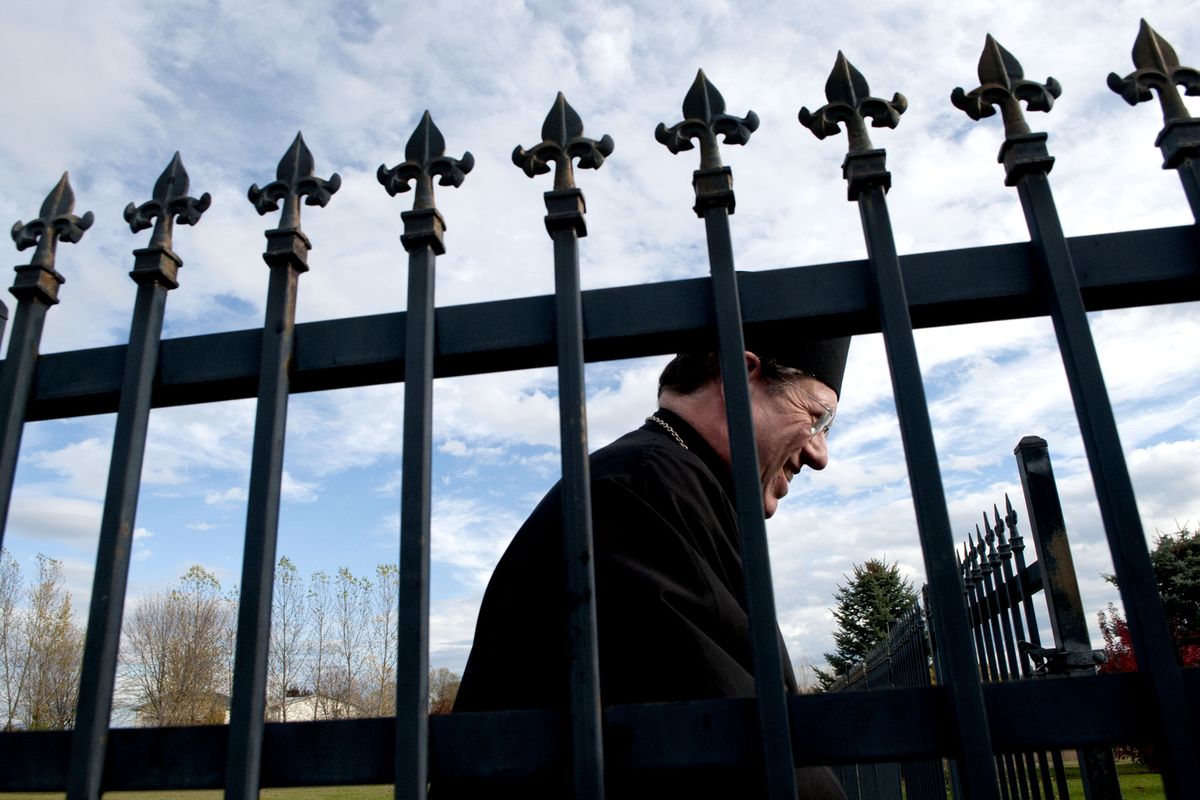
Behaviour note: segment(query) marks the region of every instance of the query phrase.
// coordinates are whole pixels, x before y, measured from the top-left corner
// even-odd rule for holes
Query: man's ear
[[[761,359],[755,354],[749,351],[745,351],[744,356],[748,375],[753,375],[761,366]]]

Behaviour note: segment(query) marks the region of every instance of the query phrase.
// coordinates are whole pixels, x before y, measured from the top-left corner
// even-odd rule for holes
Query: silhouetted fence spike
[[[207,192],[198,199],[188,196],[189,178],[177,151],[153,187],[152,199],[139,206],[129,203],[123,214],[133,233],[155,226],[147,247],[133,250],[134,268],[129,275],[138,285],[127,348],[101,523],[69,766],[68,798],[90,800],[100,794],[116,677],[121,628],[154,380],[157,372],[167,293],[178,287],[178,271],[183,262],[173,250],[173,223],[195,225],[212,202]]]
[[[1054,163],[1046,148],[1046,133],[1029,133],[1015,100],[1025,99],[1031,108],[1049,108],[1050,96],[1060,93],[1057,81],[1040,89],[1011,73],[1015,60],[1009,60],[1001,59],[1007,70],[1005,82],[986,83],[977,90],[979,102],[998,103],[1005,112],[1005,138],[998,157],[1005,169],[1007,185],[1017,187],[1040,274],[1040,284],[1049,307],[1083,439],[1101,513],[1126,607],[1131,615],[1130,628],[1140,667],[1148,673],[1153,699],[1151,710],[1162,725],[1154,729],[1163,743],[1171,741],[1164,777],[1170,794],[1200,783],[1200,762],[1195,757],[1198,733],[1172,713],[1186,702],[1182,677],[1177,667],[1162,605],[1156,589],[1137,505],[1079,287],[1079,281],[1047,177]],[[961,107],[962,93],[956,90],[951,99]],[[1004,77],[984,74],[981,65],[981,79]],[[994,43],[990,38],[984,54]],[[1126,593],[1125,582],[1134,587]]]
[[[187,196],[189,188],[189,178],[177,150],[172,159],[155,184],[151,199],[139,206],[129,203],[124,210],[124,217],[134,233],[155,226],[148,248],[161,248],[170,252],[173,236],[173,226],[175,222],[186,225],[194,225],[211,204],[211,196],[205,192],[199,199]]]
[[[1200,71],[1181,65],[1174,48],[1149,25],[1146,20],[1142,18],[1132,52],[1135,71],[1122,79],[1116,72],[1110,72],[1107,81],[1109,88],[1121,96],[1131,106],[1153,99],[1156,91],[1162,109],[1164,124],[1193,119],[1183,102],[1177,87],[1183,85],[1188,95],[1200,95]]]
[[[572,161],[578,159],[580,168],[598,169],[613,150],[613,141],[607,134],[598,141],[584,137],[582,120],[560,91],[542,127],[543,141],[527,151],[518,145],[511,158],[530,178],[555,168],[554,190],[545,193],[545,225],[554,243],[555,309],[562,478],[563,545],[566,556],[569,617],[567,624],[570,700],[572,784],[574,800],[602,800],[604,793],[602,724],[590,486],[586,420],[583,327],[579,271],[578,238],[586,235],[584,197],[575,185]]]
[[[1000,108],[1007,137],[1031,133],[1019,103],[1024,100],[1027,110],[1049,112],[1053,106],[1054,100],[1061,95],[1062,87],[1054,78],[1048,77],[1044,84],[1025,79],[1023,69],[1015,57],[988,33],[978,67],[978,75],[981,85],[967,93],[960,86],[952,92],[951,99],[954,105],[976,120],[992,116],[996,107]]]
[[[284,230],[301,229],[299,198],[304,197],[306,204],[324,207],[341,186],[341,177],[335,171],[328,180],[315,177],[315,164],[313,156],[302,136],[299,132],[277,166],[276,180],[261,188],[253,183],[246,195],[260,215],[279,209],[279,202],[284,201],[283,211],[277,229]]]
[[[433,179],[438,177],[440,185],[459,187],[474,166],[474,156],[467,150],[459,160],[445,155],[445,141],[441,132],[432,120],[430,113],[427,109],[407,142],[405,150],[405,161],[390,169],[381,164],[377,171],[377,178],[391,196],[411,190],[414,180],[416,185],[413,210],[436,209],[433,185]]]
[[[839,132],[839,122],[846,127],[850,154],[873,150],[864,119],[871,118],[873,127],[895,128],[907,107],[907,99],[901,94],[896,92],[890,102],[870,96],[869,86],[860,72],[839,51],[832,71],[825,86],[825,92],[828,103],[813,113],[803,106],[798,113],[799,122],[821,139]]]
[[[444,137],[426,110],[405,147],[406,161],[390,169],[381,164],[376,176],[390,196],[409,190],[413,181],[417,184],[412,210],[401,212],[404,228],[400,240],[409,257],[407,299],[405,318],[404,409],[400,527],[397,684],[394,763],[395,797],[399,800],[425,800],[429,765],[428,697],[432,414],[432,387],[434,360],[434,300],[436,256],[444,253],[445,222],[435,205],[432,179],[438,176],[442,186],[459,187],[475,163],[472,154],[465,152],[460,160],[445,156]]]
[[[980,798],[998,798],[990,735],[969,624],[962,600],[963,585],[954,554],[954,545],[904,283],[885,197],[891,182],[886,166],[886,150],[871,148],[863,120],[864,114],[871,116],[877,126],[894,127],[908,103],[897,93],[890,104],[869,96],[867,80],[840,53],[825,88],[829,103],[814,115],[802,108],[798,118],[822,139],[836,121],[844,123],[848,131],[848,151],[841,169],[848,186],[848,199],[858,203],[879,319],[886,349],[926,571],[933,589],[933,603],[942,610],[934,620],[940,645],[940,667],[948,686],[961,750],[956,763],[966,791]]]
[[[1162,109],[1164,125],[1155,142],[1164,156],[1163,169],[1177,169],[1196,222],[1200,223],[1200,120],[1191,116],[1179,93],[1178,86],[1184,86],[1187,95],[1200,95],[1200,70],[1181,65],[1173,47],[1142,19],[1132,53],[1135,71],[1123,79],[1115,73],[1108,74],[1108,86],[1132,105],[1152,99],[1156,90]]]
[[[293,359],[299,276],[308,271],[307,255],[312,244],[301,228],[300,197],[309,205],[324,207],[342,183],[336,172],[327,180],[315,177],[315,160],[299,132],[277,166],[276,180],[261,188],[253,184],[246,195],[261,216],[284,205],[277,228],[266,230],[267,247],[262,256],[270,271],[260,356],[259,380],[240,587],[225,785],[226,800],[248,800],[259,796],[267,683],[267,665],[290,378],[289,369]]]
[[[554,191],[560,191],[575,188],[573,161],[578,159],[580,169],[598,169],[613,151],[615,142],[606,133],[599,141],[582,136],[584,128],[580,117],[560,91],[542,126],[543,141],[527,151],[519,145],[514,149],[512,156],[513,163],[531,177],[549,172],[553,163],[555,170]]]
[[[745,144],[758,125],[758,117],[751,110],[744,119],[725,114],[725,100],[701,69],[682,103],[684,120],[669,129],[660,122],[654,136],[673,153],[692,149],[691,139],[701,140],[700,168],[693,172],[693,187],[696,199],[693,210],[705,222],[720,370],[722,376],[734,482],[734,498],[741,544],[762,757],[767,797],[773,800],[789,800],[796,795],[784,677],[764,519],[763,500],[746,368],[741,306],[735,269],[729,218],[735,207],[732,170],[722,165],[716,136],[722,135],[726,144]]]
[[[58,303],[58,290],[65,279],[56,269],[57,242],[77,243],[95,220],[91,211],[79,216],[74,215],[75,195],[70,185],[68,173],[64,172],[61,178],[44,200],[37,218],[27,223],[18,220],[12,227],[11,234],[17,249],[36,248],[29,264],[15,267],[17,274],[10,291],[18,300],[11,338],[0,380],[0,546],[3,542],[25,415],[33,380],[46,312],[50,306]]]

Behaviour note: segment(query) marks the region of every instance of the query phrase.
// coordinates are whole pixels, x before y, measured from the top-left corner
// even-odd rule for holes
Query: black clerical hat
[[[840,397],[851,337],[811,339],[783,335],[778,332],[761,331],[756,333],[746,332],[746,349],[761,357],[773,359],[783,365],[804,371],[827,385]]]

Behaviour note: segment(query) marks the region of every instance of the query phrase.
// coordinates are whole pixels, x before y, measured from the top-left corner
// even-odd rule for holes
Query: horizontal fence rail
[[[899,256],[914,327],[921,328],[1044,316],[1047,308],[1036,287],[1034,257],[1029,244],[1010,244]],[[1086,308],[1093,311],[1200,300],[1200,282],[1196,281],[1196,232],[1189,226],[1068,238]],[[709,341],[712,320],[709,280],[699,278],[583,291],[584,355],[588,362],[673,353]],[[554,297],[543,296],[437,308],[434,377],[448,377],[555,365]],[[793,321],[834,334],[879,333],[865,260],[737,274],[746,326]],[[296,324],[291,380],[292,393],[394,383],[404,378],[406,312]],[[164,407],[255,397],[261,348],[259,329],[164,339],[152,404]],[[30,396],[27,421],[116,412],[126,345],[41,355]]]
[[[948,698],[942,687],[796,696],[788,700],[796,765],[925,759],[944,755],[952,746]],[[983,686],[993,746],[1000,752],[1064,749],[1149,736],[1153,722],[1146,703],[1148,691],[1138,673],[1006,682]],[[605,711],[605,760],[610,769],[685,769],[703,765],[753,767],[758,757],[747,745],[755,738],[753,700],[726,700],[608,707]],[[394,722],[390,718],[265,724],[262,787],[390,783],[394,776]],[[546,710],[439,716],[430,719],[430,776],[474,777],[533,775],[566,758],[562,716]],[[103,790],[183,789],[217,788],[224,785],[228,729],[222,726],[111,730]],[[64,791],[70,742],[70,732],[11,732],[0,736],[0,791]],[[1189,704],[1179,712],[1194,719],[1200,712],[1200,670],[1184,671]],[[820,727],[802,724],[804,719],[821,719]]]
[[[1200,782],[1200,673],[1176,665],[1086,311],[1200,300],[1200,239],[1194,226],[1066,238],[1050,190],[1047,136],[1030,130],[1024,111],[1049,111],[1062,90],[1056,80],[1030,81],[1013,55],[988,35],[978,68],[979,88],[953,91],[951,102],[975,120],[1001,113],[1005,134],[999,159],[1028,221],[1031,242],[899,256],[885,200],[892,178],[866,127],[895,128],[908,105],[902,94],[873,98],[864,77],[839,52],[818,111],[799,110],[799,121],[821,139],[845,130],[848,147],[842,169],[861,220],[868,259],[738,274],[732,245],[733,179],[719,146],[747,144],[760,119],[726,114],[724,98],[701,70],[682,103],[683,120],[654,134],[673,153],[699,148],[694,211],[704,223],[710,278],[579,292],[579,239],[585,235],[584,202],[572,170],[599,167],[614,150],[611,138],[585,139],[580,117],[559,94],[533,150],[516,149],[513,161],[531,177],[555,170],[544,222],[554,244],[555,295],[436,308],[434,267],[446,250],[433,182],[458,188],[475,163],[471,154],[450,158],[441,132],[426,111],[405,147],[405,161],[376,173],[388,195],[414,191],[400,239],[408,260],[408,311],[295,325],[297,287],[311,244],[300,228],[300,200],[324,207],[341,180],[315,178],[312,156],[298,134],[271,184],[248,192],[259,213],[284,206],[263,256],[272,273],[263,329],[160,340],[165,301],[182,261],[171,248],[171,225],[197,223],[210,198],[187,198],[188,178],[177,155],[156,185],[152,201],[125,211],[134,232],[156,224],[149,248],[134,250],[139,295],[128,345],[39,356],[45,314],[58,300],[57,243],[78,243],[95,217],[74,215],[75,197],[65,173],[33,221],[12,228],[18,249],[36,248],[11,289],[18,300],[8,357],[0,366],[0,538],[24,422],[118,412],[75,732],[0,732],[0,791],[62,791],[89,800],[108,790],[225,788],[228,799],[256,796],[262,786],[394,783],[396,797],[423,800],[430,782],[570,774],[572,797],[601,800],[607,778],[631,772],[728,767],[773,800],[795,797],[795,766],[951,761],[955,788],[971,798],[1005,798],[1047,771],[1026,754],[1076,748],[1085,758],[1115,742],[1151,742],[1163,756],[1168,797],[1185,798]],[[755,698],[601,707],[591,554],[584,362],[715,348],[719,355],[754,668]],[[744,346],[745,333],[768,327],[803,336],[883,333],[925,566],[935,685],[929,685],[924,618],[916,611],[905,623],[906,644],[877,657],[864,675],[866,691],[789,697],[775,613]],[[513,711],[428,717],[432,379],[551,365],[559,368],[565,546],[570,615],[570,702],[560,711]],[[294,393],[403,382],[405,397],[397,620],[396,715],[390,719],[264,724],[265,674],[288,396]],[[1075,597],[1025,567],[1011,507],[956,560],[913,329],[1046,316],[1053,321],[1142,672],[1123,675],[1043,675],[1028,658],[1088,652]],[[250,398],[258,397],[230,726],[108,730],[146,422],[151,408]],[[1144,21],[1133,49],[1135,72],[1108,82],[1131,105],[1157,96],[1163,105],[1163,167],[1177,170],[1194,215],[1200,220],[1200,124],[1184,108],[1176,84],[1200,93],[1200,79]],[[1024,439],[1018,453],[1035,535],[1050,541],[1058,522],[1039,522],[1034,500],[1050,472],[1043,442]],[[1037,623],[1024,601],[1041,587],[1059,604],[1054,651],[1037,651]],[[1043,573],[1066,563],[1061,553],[1038,550]],[[904,685],[876,690],[883,664]]]

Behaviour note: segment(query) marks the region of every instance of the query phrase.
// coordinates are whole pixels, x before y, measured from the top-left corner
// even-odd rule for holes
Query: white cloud
[[[99,535],[102,507],[101,503],[90,500],[57,496],[36,496],[14,493],[9,513],[8,529],[13,537],[36,541],[54,541],[72,545],[82,549],[93,546]]]
[[[97,500],[104,497],[109,465],[111,442],[91,437],[68,445],[56,450],[30,453],[29,461],[42,468],[56,473],[66,479],[66,486],[71,491]]]
[[[205,496],[205,503],[209,505],[222,505],[243,503],[248,499],[245,488],[235,486],[222,491],[218,491],[208,492]]]

